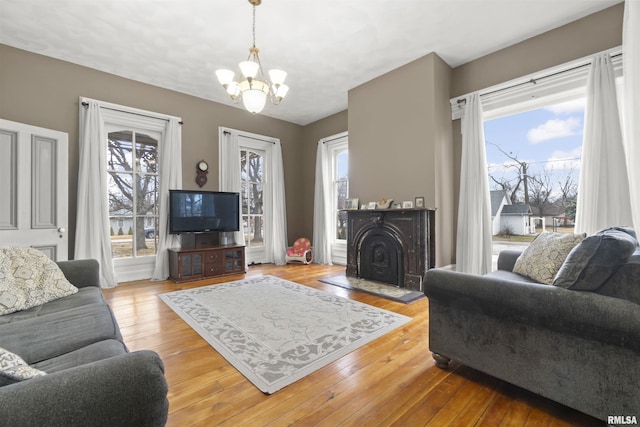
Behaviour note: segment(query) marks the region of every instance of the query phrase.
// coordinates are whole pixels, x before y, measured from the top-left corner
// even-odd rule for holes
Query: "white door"
[[[42,251],[53,260],[59,261],[68,259],[68,137],[66,133],[0,119],[0,201],[0,246],[31,246]]]

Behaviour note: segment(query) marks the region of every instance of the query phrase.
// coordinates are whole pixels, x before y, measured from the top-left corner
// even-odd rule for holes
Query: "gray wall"
[[[316,142],[321,138],[349,130],[351,195],[364,202],[387,198],[412,201],[416,196],[424,196],[427,206],[437,208],[437,264],[442,265],[454,260],[455,250],[455,230],[459,184],[461,139],[458,121],[451,122],[448,99],[616,46],[621,44],[623,2],[608,9],[483,57],[452,70],[435,54],[427,55],[349,91],[349,109],[304,127],[263,116],[253,116],[243,110],[144,84],[62,61],[0,45],[0,117],[11,120],[63,131],[69,133],[69,197],[71,248],[75,223],[78,158],[78,98],[82,96],[182,117],[185,123],[183,127],[183,164],[185,188],[198,188],[194,181],[196,162],[203,158],[210,163],[209,181],[204,189],[218,190],[218,125],[280,138],[282,142],[286,187],[289,243],[299,236],[312,236],[314,175]]]

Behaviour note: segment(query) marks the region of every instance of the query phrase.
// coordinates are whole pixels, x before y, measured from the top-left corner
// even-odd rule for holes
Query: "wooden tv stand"
[[[245,247],[241,245],[227,245],[225,246],[215,246],[204,248],[174,249],[168,249],[169,255],[170,277],[174,282],[179,283],[233,274],[245,273]]]

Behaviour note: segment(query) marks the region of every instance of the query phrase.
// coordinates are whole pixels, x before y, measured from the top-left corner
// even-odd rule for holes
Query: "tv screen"
[[[233,231],[239,231],[239,193],[181,190],[170,190],[170,207],[169,230],[170,234],[178,234],[190,232]]]

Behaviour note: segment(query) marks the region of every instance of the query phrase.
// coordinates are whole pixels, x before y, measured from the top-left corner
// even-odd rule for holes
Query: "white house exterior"
[[[526,235],[535,233],[535,227],[531,220],[532,216],[532,212],[529,205],[521,204],[512,204],[505,191],[501,190],[490,191],[491,198],[492,220],[492,234],[495,235],[505,232],[515,235]]]

